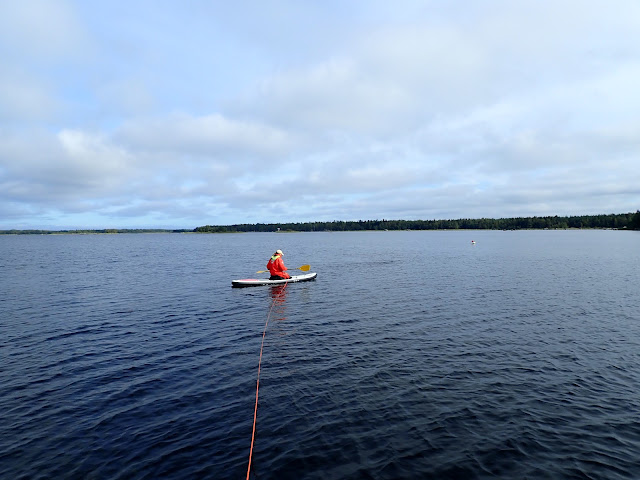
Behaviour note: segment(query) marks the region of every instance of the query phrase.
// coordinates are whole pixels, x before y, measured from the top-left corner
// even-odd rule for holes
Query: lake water
[[[0,477],[6,479],[238,479],[246,476],[251,439],[258,363],[263,330],[268,320],[263,353],[251,479],[420,479],[529,478],[623,479],[640,477],[640,232],[606,231],[425,231],[415,232],[274,233],[209,235],[171,234],[0,236]],[[318,280],[280,287],[231,288],[231,279],[254,277],[276,249],[283,249],[288,268],[310,263]]]

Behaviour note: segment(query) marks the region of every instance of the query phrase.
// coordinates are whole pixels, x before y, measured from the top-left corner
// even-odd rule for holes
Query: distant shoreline
[[[635,213],[570,216],[518,217],[495,219],[488,218],[472,219],[438,220],[374,220],[288,223],[209,225],[188,229],[82,229],[70,230],[18,229],[0,230],[0,235],[54,235],[69,234],[170,233],[201,233],[296,232],[359,231],[437,230],[554,230],[589,229],[640,230],[640,209]]]
[[[189,230],[184,231],[166,230],[138,231],[134,232],[122,231],[107,233],[99,231],[86,231],[80,232],[72,231],[36,231],[26,230],[22,231],[0,230],[0,236],[15,236],[36,235],[53,236],[76,235],[108,235],[131,234],[141,235],[168,234],[192,234],[197,235],[220,234],[259,233],[275,233],[279,234],[294,233],[326,233],[355,232],[359,231],[364,232],[415,231],[438,231],[442,232],[449,231],[514,231],[555,231],[562,230],[566,231],[599,230],[632,231],[640,229],[620,228],[608,228],[604,227],[592,228],[587,227],[579,228],[568,227],[570,228],[530,228],[508,229],[480,229],[476,228],[440,229],[398,229],[376,230],[323,230],[310,232],[301,230],[283,230],[271,232],[247,231],[196,232]]]
[[[100,229],[90,230],[86,229],[76,230],[56,230],[26,229],[22,230],[16,229],[12,229],[10,230],[0,230],[0,235],[67,235],[71,234],[80,235],[100,235],[127,234],[142,234],[165,233],[194,233],[194,230],[182,229]]]

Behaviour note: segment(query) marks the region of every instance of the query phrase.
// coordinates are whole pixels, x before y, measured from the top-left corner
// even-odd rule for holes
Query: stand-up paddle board
[[[248,287],[252,286],[275,285],[279,285],[287,283],[292,283],[308,281],[316,279],[317,273],[314,272],[305,274],[292,276],[288,279],[275,280],[263,279],[244,279],[232,280],[232,287]]]

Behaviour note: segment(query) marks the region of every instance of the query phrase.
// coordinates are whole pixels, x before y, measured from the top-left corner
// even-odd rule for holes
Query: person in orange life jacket
[[[286,279],[291,278],[289,274],[285,272],[287,269],[284,264],[282,259],[283,253],[281,250],[277,250],[270,259],[267,264],[267,268],[271,273],[270,280],[275,280]]]

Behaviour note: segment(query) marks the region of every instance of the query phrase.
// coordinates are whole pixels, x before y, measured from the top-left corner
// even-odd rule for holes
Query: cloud
[[[82,20],[78,17],[72,4],[64,0],[52,2],[45,0],[30,0],[23,2],[1,2],[0,7],[0,42],[4,45],[13,44],[16,52],[20,55],[46,62],[50,62],[57,58],[66,57],[82,48],[82,42],[85,38]]]
[[[113,187],[122,171],[121,167],[126,159],[126,153],[109,145],[99,136],[91,136],[82,132],[66,130],[54,136],[42,131],[30,131],[28,139],[16,136],[3,138],[0,147],[2,174],[0,178],[4,198],[8,200],[43,204],[72,203],[88,194],[94,195],[108,190]]]
[[[440,218],[633,211],[639,205],[640,97],[640,4],[620,0],[604,6],[600,2],[494,1],[471,5],[455,0],[449,3],[417,2],[390,7],[385,2],[309,5],[286,1],[261,9],[272,21],[249,9],[194,2],[186,8],[146,3],[128,5],[130,16],[117,13],[124,3],[87,5],[79,2],[43,2],[0,5],[0,50],[7,59],[0,68],[0,198],[11,214],[0,227],[59,220],[117,224],[195,226],[199,224],[382,218]]]
[[[35,121],[48,120],[61,107],[50,91],[48,85],[22,72],[13,70],[6,64],[0,66],[0,122]]]
[[[167,151],[175,153],[186,153],[210,155],[225,154],[235,154],[243,156],[250,152],[271,156],[286,153],[292,142],[287,132],[259,123],[228,119],[218,113],[199,117],[185,114],[173,114],[166,116],[126,122],[118,131],[115,136],[117,140],[133,148],[148,151]]]

